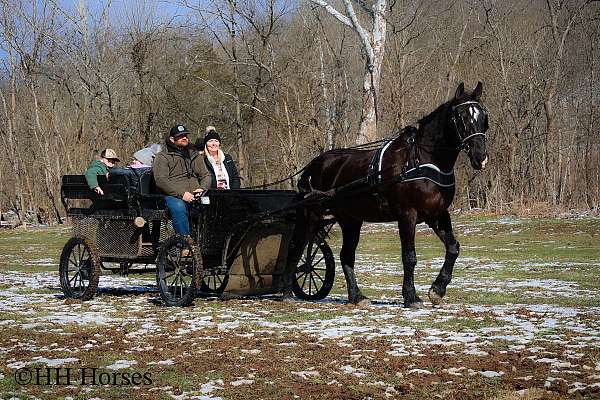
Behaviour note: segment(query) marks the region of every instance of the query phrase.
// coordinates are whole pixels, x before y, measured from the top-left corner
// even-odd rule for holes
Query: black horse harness
[[[437,166],[431,163],[421,164],[418,158],[415,136],[417,132],[416,128],[411,126],[403,129],[400,135],[406,136],[407,147],[409,150],[409,156],[403,169],[402,176],[396,181],[399,183],[426,179],[441,187],[451,187],[455,185],[454,171],[446,172],[441,171]],[[395,138],[388,138],[377,150],[370,161],[368,169],[367,182],[370,186],[376,187],[382,183],[382,165],[383,155]],[[375,190],[375,197],[379,193]]]

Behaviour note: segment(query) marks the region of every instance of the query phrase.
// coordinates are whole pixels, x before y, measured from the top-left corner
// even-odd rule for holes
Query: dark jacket
[[[224,158],[223,164],[229,176],[229,185],[230,189],[239,189],[241,186],[239,173],[235,164],[231,156],[225,153]],[[216,175],[211,163],[205,155],[204,158],[204,162],[207,169],[210,172],[212,180],[211,183],[211,188],[216,190],[217,186],[217,182]]]
[[[85,173],[85,177],[88,185],[92,190],[100,185],[98,185],[97,176],[102,175],[106,176],[109,171],[106,165],[99,160],[94,160],[86,170]]]
[[[128,186],[130,191],[136,193],[142,193],[148,189],[147,187],[141,187],[144,186],[142,180],[144,175],[151,174],[152,172],[152,167],[147,167],[135,168],[127,167],[125,168],[114,168],[110,169],[109,176],[110,181],[116,180],[120,178],[125,180]]]
[[[154,178],[157,186],[162,192],[168,195],[181,198],[185,192],[192,192],[196,189],[201,188],[206,190],[211,187],[211,176],[203,161],[203,157],[190,145],[187,149],[182,151],[173,144],[167,136],[165,149],[157,154],[154,160],[153,167]]]

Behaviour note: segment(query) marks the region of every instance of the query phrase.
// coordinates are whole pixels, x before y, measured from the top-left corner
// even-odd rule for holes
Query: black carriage
[[[131,272],[155,272],[160,295],[167,306],[188,306],[198,294],[260,295],[277,293],[283,290],[285,269],[296,222],[297,208],[294,203],[298,193],[290,190],[246,190],[208,191],[192,203],[191,221],[192,235],[188,238],[174,234],[163,196],[158,194],[150,170],[128,170],[125,174],[111,173],[110,178],[98,177],[99,183],[104,192],[102,196],[89,189],[83,175],[64,175],[62,181],[61,196],[64,207],[72,222],[73,236],[64,246],[59,263],[60,285],[66,297],[87,300],[94,296],[103,270],[127,274]],[[332,224],[326,224],[314,241],[307,245],[297,266],[293,287],[293,293],[301,299],[316,300],[324,298],[332,288],[335,272],[334,257],[324,237]]]

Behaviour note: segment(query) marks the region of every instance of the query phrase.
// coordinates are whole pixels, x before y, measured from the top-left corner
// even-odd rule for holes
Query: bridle
[[[488,111],[482,104],[477,101],[471,100],[470,101],[466,101],[452,107],[452,120],[454,124],[456,133],[458,137],[459,143],[458,148],[468,153],[470,150],[469,140],[477,136],[483,136],[484,140],[488,140],[486,135]],[[482,132],[477,132],[467,135],[467,128],[461,116],[465,109],[469,110],[472,106],[485,118],[485,125]]]

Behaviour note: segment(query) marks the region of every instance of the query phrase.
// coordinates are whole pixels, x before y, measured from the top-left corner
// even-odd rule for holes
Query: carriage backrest
[[[139,194],[144,195],[157,194],[161,194],[157,187],[151,169],[145,171],[140,175],[139,180],[138,188]]]
[[[151,168],[113,168],[109,175],[109,182],[118,182],[120,181],[126,185],[130,194],[149,195],[154,194],[158,194]]]
[[[62,194],[65,199],[88,199],[93,200],[97,199],[108,200],[126,201],[128,198],[128,187],[122,180],[116,179],[112,179],[109,181],[106,177],[101,175],[97,177],[99,186],[103,189],[105,195],[100,195],[90,189],[84,175],[64,175],[62,178],[62,183],[61,190]]]

